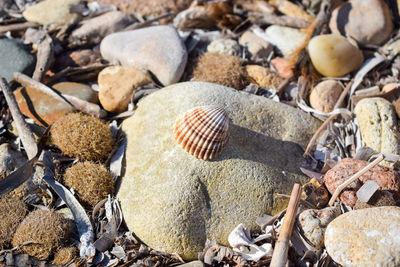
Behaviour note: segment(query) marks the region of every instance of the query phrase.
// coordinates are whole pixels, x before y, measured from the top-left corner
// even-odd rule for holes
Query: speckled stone
[[[37,23],[45,25],[54,24],[64,24],[68,22],[76,16],[76,14],[70,12],[70,6],[77,4],[81,1],[79,0],[45,0],[27,8],[23,13],[24,18],[28,21]]]
[[[327,113],[332,111],[343,90],[341,83],[335,80],[326,80],[317,84],[312,91],[310,95],[310,105],[315,109]]]
[[[354,109],[358,122],[363,140],[366,145],[378,152],[386,152],[398,154],[399,150],[398,148],[399,144],[396,132],[398,133],[397,126],[397,120],[394,108],[390,102],[383,98],[376,97],[372,98],[366,98],[359,101]]]
[[[359,267],[369,266],[372,267],[396,267],[400,265],[400,207],[377,207],[374,208],[351,211],[341,215],[331,222],[328,226],[325,233],[325,245],[328,253],[334,261],[344,266]]]
[[[187,82],[170,86],[153,93],[140,101],[134,115],[123,122],[122,128],[127,137],[126,163],[127,169],[117,196],[120,200],[125,220],[128,226],[140,239],[153,248],[177,253],[186,259],[194,259],[203,248],[207,238],[215,238],[218,243],[227,245],[228,234],[241,222],[253,230],[258,229],[255,218],[264,214],[274,214],[285,208],[282,203],[274,200],[274,192],[290,193],[294,182],[304,183],[309,179],[300,173],[299,165],[303,160],[301,146],[305,147],[309,139],[319,126],[320,122],[298,109],[264,98],[215,84],[202,82]],[[216,159],[209,161],[198,159],[186,152],[175,140],[173,130],[176,119],[184,112],[196,106],[215,104],[223,107],[229,112],[230,124],[230,133],[228,145]]]
[[[389,190],[394,193],[395,200],[400,198],[400,175],[391,168],[378,165],[369,170],[358,179],[347,187],[339,196],[340,200],[345,204],[352,207],[354,206],[357,200],[356,191],[368,180],[374,180],[380,186],[382,190]],[[324,179],[325,184],[330,193],[333,194],[337,187],[357,172],[366,166],[369,162],[361,160],[349,158],[345,158],[337,164],[325,174]]]
[[[300,229],[303,231],[303,235],[307,238],[316,249],[320,249],[324,247],[324,236],[326,228],[331,221],[340,215],[340,209],[337,207],[328,207],[321,210],[313,209],[309,209],[304,211],[299,214],[298,219],[300,225]]]
[[[219,39],[212,41],[207,47],[207,51],[211,53],[225,54],[227,55],[238,56],[240,53],[240,47],[238,43],[234,40],[230,39]]]

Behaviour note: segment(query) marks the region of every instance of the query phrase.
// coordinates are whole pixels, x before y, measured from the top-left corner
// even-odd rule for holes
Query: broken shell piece
[[[204,160],[213,159],[219,155],[226,146],[228,141],[229,135],[228,131],[229,125],[228,113],[222,107],[214,106],[200,106],[192,109],[183,114],[176,122],[174,129],[175,138],[180,145],[188,152],[196,157]]]

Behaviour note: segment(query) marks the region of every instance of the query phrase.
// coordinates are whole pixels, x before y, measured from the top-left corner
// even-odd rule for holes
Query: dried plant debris
[[[55,253],[53,263],[57,265],[66,265],[72,262],[77,258],[79,254],[77,248],[73,246],[69,247],[65,247],[61,248]]]
[[[66,186],[73,189],[81,203],[89,206],[94,207],[98,202],[114,192],[114,181],[111,175],[108,171],[103,165],[87,161],[85,162],[80,162],[72,166],[66,170],[63,179]]]
[[[54,211],[48,210],[35,210],[28,215],[21,223],[18,227],[12,241],[13,246],[20,246],[22,251],[41,260],[46,260],[52,255],[55,250],[65,244],[68,240],[71,231],[69,222],[61,215]],[[29,244],[25,243],[29,242]]]
[[[52,124],[50,131],[51,136],[50,143],[56,146],[66,155],[72,157],[76,157],[81,160],[103,161],[107,158],[112,149],[114,143],[109,126],[104,122],[99,119],[79,113],[71,113],[62,117]]]
[[[243,74],[241,63],[239,58],[235,56],[225,55],[214,53],[205,52],[199,59],[193,73],[193,79],[198,81],[202,81],[215,83],[234,88],[240,90],[244,88],[246,84]]]
[[[6,196],[0,199],[0,214],[1,218],[0,223],[0,248],[9,248],[14,234],[20,222],[24,219],[28,212],[28,210],[24,202],[21,201],[21,200]]]

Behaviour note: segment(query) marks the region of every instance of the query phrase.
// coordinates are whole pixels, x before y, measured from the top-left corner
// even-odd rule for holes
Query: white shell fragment
[[[228,129],[229,127],[229,120],[227,112],[222,107],[214,106],[200,106],[192,109],[183,114],[175,123],[174,132],[178,144],[181,144],[184,149],[195,157],[205,160],[213,159],[219,155],[226,146],[228,141],[229,135]]]

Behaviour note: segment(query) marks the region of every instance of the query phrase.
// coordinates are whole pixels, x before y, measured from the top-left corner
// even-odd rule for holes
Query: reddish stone
[[[287,59],[279,57],[277,57],[271,60],[271,64],[276,70],[280,77],[285,78],[291,78],[294,74],[292,67],[293,67],[292,63]]]
[[[66,113],[72,112],[74,108],[62,100],[56,99],[36,89],[27,87],[28,88],[20,87],[14,93],[16,99],[21,112],[25,115],[35,120],[37,124],[44,126],[50,125],[54,121]],[[54,84],[53,88],[61,93],[74,96],[86,101],[94,103],[98,101],[97,93],[88,86],[83,84],[68,82]]]
[[[396,199],[400,198],[400,176],[397,172],[390,168],[379,165],[369,170],[356,181],[349,185],[339,196],[340,200],[345,204],[353,208],[357,200],[356,191],[368,180],[372,180],[378,183],[382,190],[386,190],[391,191]],[[324,182],[331,195],[335,191],[337,187],[348,179],[354,174],[366,166],[369,162],[360,160],[348,158],[345,158],[327,172],[324,178]]]

